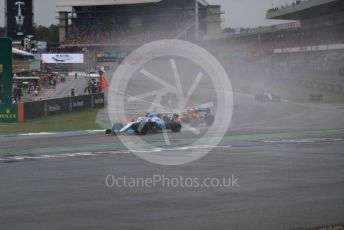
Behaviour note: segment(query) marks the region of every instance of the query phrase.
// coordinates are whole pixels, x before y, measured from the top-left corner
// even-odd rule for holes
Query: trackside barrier
[[[23,123],[25,118],[24,109],[24,103],[22,102],[18,102],[17,107],[18,114],[17,121],[19,123]]]
[[[336,94],[342,95],[344,92],[344,86],[343,86],[339,84],[322,82],[320,81],[309,80],[303,79],[299,79],[295,77],[281,77],[280,80],[293,83],[293,84],[313,89],[317,89],[331,93]]]
[[[313,94],[309,95],[309,100],[314,101],[323,101],[324,100],[324,96],[321,94]]]
[[[30,119],[47,116],[51,115],[67,113],[75,111],[79,111],[83,109],[90,108],[103,108],[105,104],[104,93],[100,93],[98,94],[93,94],[80,96],[70,97],[55,99],[46,100],[31,102],[24,103],[24,109],[23,113],[24,114],[24,119]]]

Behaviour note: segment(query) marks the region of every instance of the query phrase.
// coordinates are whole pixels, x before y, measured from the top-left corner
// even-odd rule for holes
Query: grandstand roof
[[[161,0],[57,0],[57,4],[55,4],[59,7],[63,7],[80,6],[90,6],[109,5],[123,5],[136,4],[151,3],[155,3],[163,1]],[[205,0],[199,0],[197,1],[203,5],[209,5],[207,1]]]
[[[294,4],[287,6],[270,10],[267,13],[266,17],[269,19],[274,19],[295,20],[301,20],[314,17],[328,14],[332,14],[337,12],[344,11],[344,0],[303,0],[298,4],[294,3]]]
[[[12,48],[12,53],[17,55],[26,56],[35,56],[33,54],[25,51],[14,48]]]
[[[90,6],[109,5],[119,5],[134,4],[153,3],[159,2],[162,0],[59,0],[57,1],[57,5],[58,7],[73,6]]]

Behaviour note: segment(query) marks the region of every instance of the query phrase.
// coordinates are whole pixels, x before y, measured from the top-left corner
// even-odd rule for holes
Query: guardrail
[[[296,77],[283,77],[279,79],[281,80],[290,82],[296,85],[302,86],[303,87],[313,89],[317,89],[326,92],[333,93],[331,94],[343,95],[344,93],[344,86],[339,84],[323,82],[314,80],[300,79]]]
[[[105,104],[104,92],[98,94],[94,94],[79,96],[53,99],[31,102],[24,103],[24,119],[31,119],[41,117],[58,114],[67,113],[84,109],[89,108],[103,108]]]

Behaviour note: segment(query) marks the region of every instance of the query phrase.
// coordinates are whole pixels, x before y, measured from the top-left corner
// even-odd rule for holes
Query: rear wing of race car
[[[171,113],[159,113],[161,114],[157,114],[157,115],[160,119],[167,120],[178,120],[179,116],[179,114]]]
[[[197,111],[201,113],[203,113],[210,114],[210,110],[211,112],[210,108],[197,108]]]

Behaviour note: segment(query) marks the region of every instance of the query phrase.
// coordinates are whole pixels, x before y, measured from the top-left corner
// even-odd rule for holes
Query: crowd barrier
[[[303,79],[299,79],[295,77],[283,77],[279,80],[290,82],[294,83],[293,84],[308,88],[322,90],[320,91],[328,92],[333,94],[337,94],[342,95],[344,94],[344,86],[343,86],[339,84],[322,82],[320,81],[309,80]]]
[[[104,93],[100,93],[98,94],[94,94],[63,98],[46,100],[31,102],[24,103],[24,120],[29,119],[41,117],[58,114],[67,113],[84,109],[89,108],[103,108],[105,104]]]
[[[323,101],[324,100],[324,96],[321,94],[313,94],[309,95],[309,100],[312,101]]]

